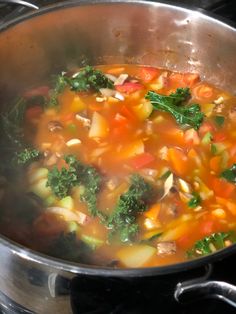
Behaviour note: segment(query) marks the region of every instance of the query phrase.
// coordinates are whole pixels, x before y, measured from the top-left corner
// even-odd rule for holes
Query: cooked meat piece
[[[48,124],[48,130],[51,132],[55,132],[60,131],[64,128],[63,127],[59,121],[50,121]]]
[[[160,255],[168,255],[175,254],[176,252],[176,243],[173,241],[168,241],[164,242],[161,242],[157,243],[157,254]]]

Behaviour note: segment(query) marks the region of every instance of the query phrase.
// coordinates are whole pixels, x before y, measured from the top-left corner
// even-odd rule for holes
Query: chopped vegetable
[[[167,112],[172,114],[178,124],[183,125],[187,125],[192,127],[197,130],[200,126],[203,121],[204,115],[201,111],[199,104],[182,105],[187,101],[190,96],[189,88],[179,88],[173,93],[168,96],[163,95],[150,91],[147,93],[146,98],[150,100],[152,104],[154,109]]]
[[[215,116],[214,119],[215,122],[218,127],[222,127],[225,121],[225,117],[223,116]]]
[[[193,248],[188,251],[187,252],[188,257],[191,258],[202,256],[205,256],[217,250],[222,249],[226,247],[225,242],[227,240],[233,240],[234,243],[234,234],[231,232],[217,232],[219,233],[214,233],[198,241],[194,244]]]
[[[108,88],[112,89],[113,87],[113,82],[103,74],[100,70],[94,69],[94,68],[90,66],[86,66],[85,68],[80,71],[71,78],[65,76],[64,79],[69,86],[70,86],[71,90],[79,92],[84,91],[92,90],[98,92],[100,88]]]
[[[188,203],[188,205],[190,208],[194,208],[198,207],[201,203],[201,198],[199,194],[195,192],[194,191],[193,196]]]
[[[110,229],[112,235],[118,233],[121,241],[124,242],[130,241],[135,235],[137,233],[139,228],[136,220],[138,214],[147,210],[147,206],[150,202],[152,200],[153,190],[150,184],[149,184],[140,176],[136,174],[131,177],[131,184],[127,192],[121,195],[119,199],[116,207],[111,215],[108,219],[107,224]]]
[[[127,267],[134,267],[132,268],[140,267],[144,266],[156,253],[156,249],[153,247],[148,245],[140,244],[138,245],[134,245],[122,248],[117,252],[117,256],[120,260],[123,265]]]
[[[220,176],[226,180],[233,183],[236,183],[236,164],[233,164],[231,167],[223,171]]]

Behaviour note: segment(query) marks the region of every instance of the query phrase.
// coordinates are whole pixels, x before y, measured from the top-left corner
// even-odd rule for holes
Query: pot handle
[[[36,10],[40,8],[34,4],[31,3],[27,1],[19,0],[0,0],[0,3],[13,4],[24,6],[32,9],[36,9]]]
[[[220,281],[205,281],[196,283],[196,281],[185,281],[187,282],[178,283],[175,290],[174,296],[177,301],[181,303],[188,303],[194,300],[206,298],[216,298],[221,300],[231,305],[232,306],[236,307],[236,286],[233,285],[226,282]]]

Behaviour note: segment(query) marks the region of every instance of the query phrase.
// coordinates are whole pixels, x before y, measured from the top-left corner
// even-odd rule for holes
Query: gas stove
[[[95,280],[92,284],[94,287],[94,295],[86,293],[86,281],[83,287],[83,296],[84,306],[81,307],[81,301],[78,305],[76,295],[72,300],[74,313],[87,314],[91,313],[112,314],[150,314],[154,313],[167,314],[173,313],[178,314],[197,314],[201,313],[208,314],[231,314],[236,313],[236,309],[216,299],[208,300],[200,299],[188,304],[179,304],[175,302],[172,304],[157,304],[155,297],[156,290],[154,283],[145,282],[143,287],[138,288],[131,284],[129,290],[118,297],[117,295],[109,295],[109,298],[102,294],[102,289],[98,289],[100,283]],[[230,19],[231,21],[236,22],[236,4],[235,0],[180,0],[171,2],[175,4],[190,6],[200,10],[204,9],[208,12],[216,14],[224,18]],[[209,279],[214,280],[221,280],[236,285],[235,264],[235,255],[222,261],[215,263],[213,266],[212,272]],[[29,8],[11,4],[0,4],[0,24],[10,20],[22,14],[30,11]],[[0,292],[0,313],[6,314],[33,313],[15,303],[6,296]],[[58,2],[62,2],[59,0],[46,0],[36,1],[31,2],[40,7],[52,4]],[[153,284],[153,292],[150,296],[150,289],[146,293],[145,285]],[[125,287],[121,286],[119,291],[124,291]],[[80,295],[81,298],[81,290]]]

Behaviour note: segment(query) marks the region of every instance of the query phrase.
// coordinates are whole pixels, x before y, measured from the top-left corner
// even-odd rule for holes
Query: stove
[[[155,297],[156,290],[154,283],[145,282],[143,287],[136,288],[131,284],[125,291],[125,287],[118,284],[118,291],[124,291],[118,296],[113,294],[105,295],[100,292],[106,290],[100,289],[99,282],[93,281],[90,285],[90,289],[92,284],[94,288],[94,295],[86,293],[86,281],[84,284],[83,298],[84,304],[77,304],[77,298],[72,296],[72,306],[74,313],[87,314],[91,313],[96,314],[150,314],[154,313],[167,314],[173,313],[178,314],[197,314],[201,313],[208,314],[231,314],[236,313],[236,309],[227,304],[215,299],[209,300],[199,299],[187,304],[179,304],[175,302],[168,304],[157,304]],[[218,15],[236,22],[236,0],[180,0],[178,1],[172,1],[172,3],[183,5],[192,6],[198,9],[203,9]],[[236,285],[235,256],[233,256],[214,264],[209,280],[221,280]],[[0,25],[5,22],[10,20],[22,14],[30,11],[29,8],[11,4],[6,4],[0,3]],[[12,301],[0,291],[0,314],[30,314],[31,312]],[[34,5],[43,6],[49,5],[58,2],[62,2],[59,0],[44,0],[38,1],[31,1]],[[149,285],[150,283],[153,287],[151,295],[149,288],[147,292],[144,285]]]

